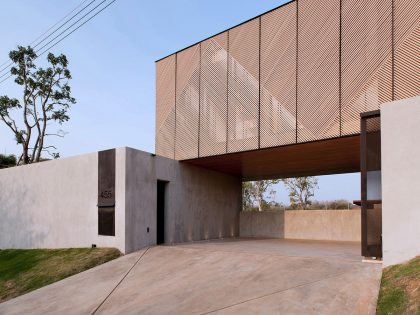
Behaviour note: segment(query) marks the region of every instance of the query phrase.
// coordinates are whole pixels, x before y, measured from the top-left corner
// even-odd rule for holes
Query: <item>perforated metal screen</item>
[[[360,134],[360,113],[378,109],[383,102],[420,95],[420,2],[416,0],[298,0],[284,5],[161,60],[156,65],[157,88],[156,149],[157,154],[180,160],[340,137]]]
[[[370,1],[342,0],[342,101],[342,127],[343,135],[356,134],[360,133],[360,113],[379,109],[379,104],[392,100],[392,0]]]
[[[234,152],[258,149],[259,82],[259,19],[255,19],[229,31],[229,49],[228,72],[228,141],[227,152]]]
[[[200,109],[200,127],[199,156],[208,156],[226,153],[227,125],[227,61],[227,50],[228,40],[227,31],[201,43],[201,78]]]
[[[339,15],[340,5],[339,1],[323,0],[298,0],[298,69],[297,94],[298,98],[297,107],[298,133],[298,142],[304,142],[335,137],[339,136],[339,54],[340,22]]]
[[[395,22],[394,32],[396,46],[395,55],[395,99],[401,99],[411,97],[416,95],[420,95],[420,13],[420,1],[416,0],[395,0],[394,4],[395,14],[394,12]]]
[[[174,54],[162,60],[156,64],[156,154],[170,158],[174,158],[174,147],[175,125],[175,73],[176,69],[175,64],[176,58]]]
[[[198,157],[198,136],[199,120],[200,98],[200,43],[177,54],[176,90],[176,120],[175,143],[175,159],[180,160]]]
[[[296,7],[296,3],[292,3],[281,10],[276,10],[261,17],[261,96],[260,119],[260,131],[261,147],[271,147],[281,145],[296,143],[296,26],[297,20]]]

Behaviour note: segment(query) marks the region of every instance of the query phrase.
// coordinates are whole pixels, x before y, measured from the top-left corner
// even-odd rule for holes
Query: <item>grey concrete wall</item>
[[[125,248],[124,215],[124,185],[125,153],[118,148],[116,156],[117,163],[116,174],[116,237],[98,235],[97,187],[98,169],[98,154],[95,153],[23,166],[0,170],[0,248],[29,248],[90,247],[92,243],[104,247],[115,247],[124,252]]]
[[[361,241],[361,217],[360,210],[296,210],[294,211],[285,211],[285,228],[284,237],[290,239],[303,239],[320,240],[343,241]]]
[[[166,188],[165,243],[175,243],[235,236],[239,236],[239,213],[242,205],[241,200],[242,189],[241,179],[216,172],[192,166],[182,162],[175,161],[162,157],[156,157],[156,175],[157,179],[169,181]]]
[[[265,211],[261,212],[249,211],[242,211],[240,214],[240,231],[239,235],[242,237],[256,237],[279,238],[284,238],[284,216],[285,211]]]
[[[116,149],[115,236],[98,236],[98,211],[97,207],[98,181],[98,153],[0,170],[0,248],[31,248],[88,247],[94,244],[104,247],[115,247],[126,253],[134,251],[149,245],[156,245],[157,193],[157,180],[167,180],[165,214],[165,242],[172,243],[237,236],[239,232],[239,213],[241,206],[241,179],[195,167],[145,152],[128,148]]]
[[[241,212],[240,217],[240,237],[266,237],[296,239],[321,240],[342,241],[352,241],[359,242],[361,239],[361,215],[360,210],[302,210],[290,211],[288,210],[271,212],[267,211],[261,212]],[[380,222],[380,211],[370,211],[370,215],[369,219],[376,222]]]
[[[126,250],[129,252],[149,245],[156,244],[156,228],[157,180],[167,181],[165,196],[165,243],[177,243],[234,236],[238,236],[239,214],[241,206],[241,183],[240,179],[193,166],[138,150],[126,148]]]
[[[126,233],[126,248],[127,252],[131,252],[147,246],[156,244],[156,207],[157,203],[156,194],[157,190],[156,181],[155,157],[148,153],[130,148],[126,148],[126,215],[125,219]],[[149,233],[147,230],[149,227]]]
[[[382,159],[382,221],[383,243],[383,265],[386,266],[403,262],[420,254],[420,207],[419,203],[420,183],[420,96],[381,105],[381,137]]]

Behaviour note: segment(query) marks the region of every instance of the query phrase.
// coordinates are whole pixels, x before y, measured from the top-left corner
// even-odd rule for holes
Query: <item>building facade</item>
[[[382,103],[420,95],[420,63],[420,2],[413,0],[295,0],[166,57],[156,62],[156,154],[178,160],[186,160],[198,158],[351,136],[360,134],[360,113],[377,110]]]
[[[384,257],[384,265],[399,263],[420,254],[419,231],[420,212],[417,203],[420,151],[417,144],[420,134],[420,1],[414,0],[295,0],[162,59],[156,62],[156,155],[124,147],[81,156],[50,161],[0,170],[0,248],[36,248],[110,246],[127,253],[152,245],[244,236],[361,241],[362,256]],[[242,180],[343,173],[361,172],[361,211],[261,214],[242,214]]]

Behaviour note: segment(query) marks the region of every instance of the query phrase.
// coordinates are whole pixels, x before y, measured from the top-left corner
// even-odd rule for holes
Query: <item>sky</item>
[[[70,112],[71,120],[58,129],[63,129],[66,133],[66,137],[49,141],[57,146],[62,157],[72,156],[110,148],[127,146],[154,153],[155,129],[155,61],[165,56],[280,5],[287,1],[271,0],[148,0],[118,0],[50,51],[56,54],[63,53],[69,58],[69,65],[73,78],[71,82],[73,96],[78,100]],[[20,45],[27,45],[48,29],[82,2],[82,0],[0,0],[0,64],[8,60],[8,52]],[[347,175],[325,176],[319,178],[320,188],[314,197],[319,200],[338,199],[360,199],[360,181],[358,173]],[[0,153],[15,154],[19,152],[12,135],[4,126],[0,124]],[[0,95],[19,97],[19,91],[11,79],[0,85]],[[278,201],[287,202],[287,193],[282,185],[276,188]]]

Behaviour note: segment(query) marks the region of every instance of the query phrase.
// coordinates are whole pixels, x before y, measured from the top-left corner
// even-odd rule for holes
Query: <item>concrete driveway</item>
[[[381,276],[381,266],[377,264],[361,263],[359,244],[349,243],[283,240],[265,240],[236,239],[231,240],[191,243],[173,246],[158,246],[134,253],[7,302],[0,304],[0,314],[214,314],[375,314],[376,302]]]

